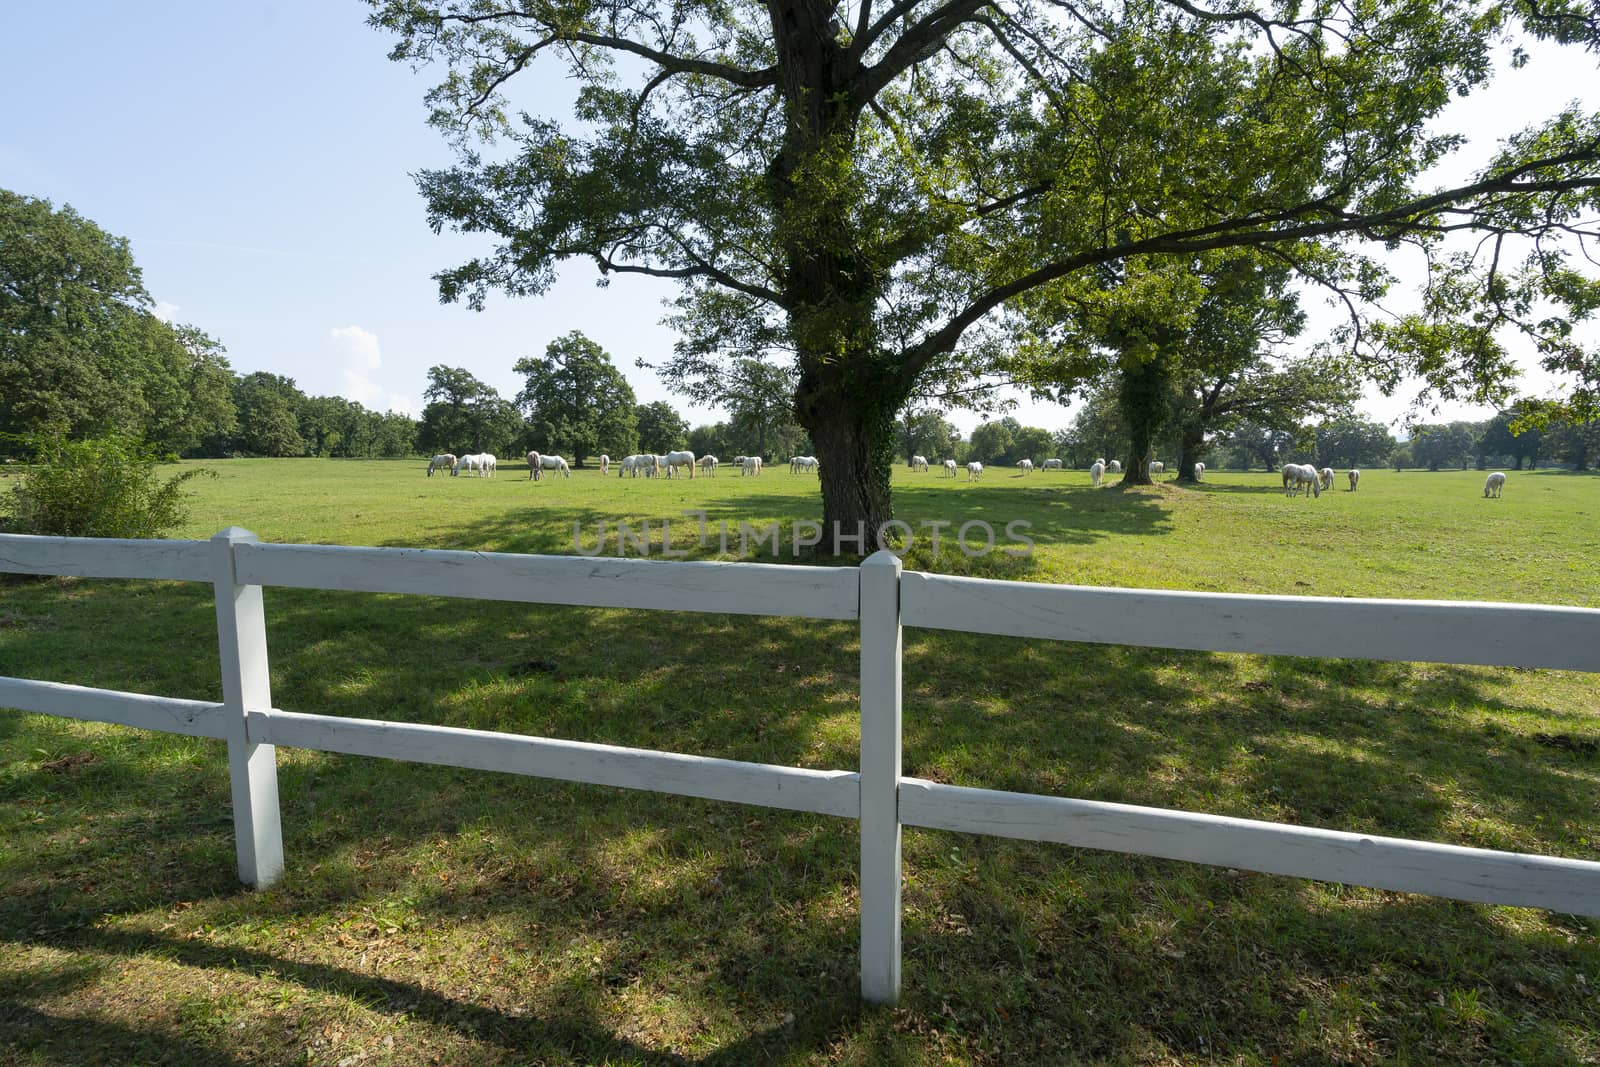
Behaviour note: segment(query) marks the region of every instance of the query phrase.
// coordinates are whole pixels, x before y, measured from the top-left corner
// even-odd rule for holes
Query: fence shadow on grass
[[[886,1049],[897,1039],[856,1004],[855,827],[845,820],[467,771],[280,750],[287,878],[269,894],[242,893],[236,885],[222,745],[127,732],[127,742],[85,744],[67,722],[0,715],[0,803],[39,814],[17,820],[0,918],[0,940],[130,960],[154,954],[206,971],[259,974],[416,1018],[509,1054],[688,1063],[604,1020],[630,987],[704,1011],[738,1002],[755,1018],[796,1017],[788,1026],[754,1024],[694,1062],[732,1063],[819,1053],[845,1036]],[[965,784],[1171,807],[1434,840],[1459,839],[1463,804],[1483,816],[1471,843],[1559,852],[1560,827],[1593,827],[1596,756],[1526,741],[1529,727],[1593,736],[1590,720],[1519,699],[1510,671],[1217,655],[906,631],[906,773]],[[1297,993],[1395,959],[1389,944],[1435,968],[1452,937],[1497,961],[1492,983],[1516,1025],[1536,1030],[1573,1017],[1513,988],[1533,956],[1571,967],[1585,948],[1533,942],[1474,907],[1402,898],[1363,913],[1307,905],[1308,883],[1042,845],[908,832],[907,1042],[940,1032],[995,1045],[990,1058],[1047,1061],[1036,1019],[1085,1056],[1136,1056],[1141,1032],[1187,1054],[1295,1046],[1294,1015],[1215,990],[1265,968]],[[267,599],[275,704],[286,710],[440,723],[818,768],[855,767],[857,652],[854,625],[269,589]],[[216,664],[160,657],[134,636],[110,635],[128,610],[150,631],[204,644],[209,593],[164,585],[129,608],[126,583],[62,583],[30,589],[28,612],[53,624],[7,631],[8,671],[187,696]],[[472,995],[443,993],[401,961],[379,976],[357,967],[358,945],[334,964],[248,943],[262,928],[310,930],[314,949],[338,953],[336,935],[391,918],[403,941],[428,941],[481,977]],[[472,970],[510,937],[541,977],[506,981]],[[1171,957],[1117,928],[1178,925],[1196,940]],[[63,1019],[41,1003],[22,1008],[86,1042],[146,1038]],[[214,933],[197,940],[126,925],[150,909]],[[95,761],[51,772],[33,753],[93,749]],[[1429,1002],[1418,990],[1381,993],[1397,1019]],[[81,641],[100,651],[92,665],[56,661]],[[204,1063],[214,1046],[172,1033]],[[1233,917],[1212,929],[1193,915]]]

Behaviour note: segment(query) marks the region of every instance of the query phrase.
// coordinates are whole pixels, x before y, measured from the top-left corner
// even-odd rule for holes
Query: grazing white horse
[[[601,454],[599,458],[600,471],[603,477],[608,473],[611,461],[607,454]]]
[[[703,474],[714,477],[719,460],[714,455],[708,454],[700,457],[699,463]]]
[[[547,470],[560,472],[566,477],[570,478],[570,469],[566,460],[562,456],[551,454],[542,454],[536,451],[529,451],[526,457],[530,471],[530,479],[537,477],[541,471]]]
[[[1204,462],[1196,462],[1193,469],[1194,477],[1197,482],[1203,480],[1203,476],[1206,468]]]
[[[1303,492],[1320,498],[1321,485],[1319,472],[1313,465],[1288,464],[1283,467],[1282,476],[1286,496],[1295,496]]]
[[[929,462],[926,457],[919,455],[915,455],[910,458],[909,465],[911,469],[926,473],[929,469]]]
[[[953,478],[957,476],[958,466],[956,462],[952,457],[943,461],[943,467],[946,474]]]
[[[460,460],[460,467],[470,472],[475,472],[478,477],[493,477],[496,465],[496,457],[489,453],[465,455]]]
[[[1099,487],[1102,483],[1106,470],[1106,466],[1103,460],[1097,459],[1091,466],[1089,470],[1093,487]]]
[[[1318,474],[1319,478],[1320,489],[1324,491],[1330,491],[1334,479],[1335,473],[1331,467],[1326,467],[1319,470]]]
[[[1506,480],[1506,475],[1501,472],[1494,472],[1487,476],[1484,488],[1484,498],[1500,497]]]
[[[1030,473],[1035,469],[1031,459],[1025,458],[1018,461],[1017,465],[1023,475]]]
[[[974,461],[967,464],[968,478],[969,482],[981,479],[984,467],[982,463]]]
[[[762,460],[760,456],[746,456],[741,458],[741,475],[759,476],[762,471]]]
[[[695,475],[697,458],[692,451],[681,450],[679,451],[672,451],[659,458],[661,465],[666,468],[668,477],[675,476],[678,468],[687,467],[691,480]]]
[[[1050,458],[1044,460],[1041,465],[1041,470],[1063,470],[1063,461],[1058,458]]]
[[[1119,460],[1112,459],[1105,466],[1107,473],[1122,473],[1122,466]]]
[[[820,463],[815,457],[807,456],[796,456],[791,458],[790,464],[792,473],[819,473]]]
[[[447,453],[433,456],[430,460],[426,476],[431,477],[436,469],[448,469],[453,477],[457,474],[458,459],[456,455]]]
[[[1356,491],[1362,473],[1357,469],[1352,469],[1348,471],[1349,491]]]
[[[1153,475],[1164,473],[1165,465],[1163,461],[1152,461],[1150,464],[1150,473]]]
[[[636,454],[625,457],[618,463],[619,479],[625,472],[636,478],[642,473],[648,473],[654,465],[654,456],[645,454]]]

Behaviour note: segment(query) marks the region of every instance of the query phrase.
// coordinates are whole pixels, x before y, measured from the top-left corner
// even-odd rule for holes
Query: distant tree
[[[1302,437],[1301,424],[1306,417],[1323,416],[1346,411],[1358,392],[1352,380],[1336,370],[1330,361],[1317,358],[1277,361],[1254,357],[1227,367],[1222,374],[1187,371],[1179,377],[1173,422],[1178,444],[1179,479],[1193,480],[1193,465],[1206,454],[1208,436],[1246,425],[1259,443],[1251,454],[1269,467],[1277,466],[1276,457],[1285,450],[1287,442]]]
[[[1551,424],[1546,431],[1546,447],[1550,455],[1569,464],[1577,471],[1587,471],[1600,457],[1600,419],[1578,422],[1564,422]]]
[[[530,444],[537,449],[572,454],[578,466],[588,457],[606,452],[621,456],[634,453],[638,442],[635,394],[608,354],[580,332],[574,331],[548,344],[544,358],[523,357],[513,368],[527,380],[516,401],[527,417]]]
[[[0,433],[25,434],[60,427],[71,437],[115,431],[137,433],[136,416],[142,404],[135,380],[122,361],[131,328],[136,330],[151,303],[127,240],[107,233],[66,206],[56,212],[48,202],[0,189]]]
[[[1226,447],[1241,469],[1250,470],[1256,463],[1269,471],[1278,469],[1289,457],[1303,432],[1299,427],[1267,426],[1245,419],[1233,427],[1224,438]]]
[[[1411,460],[1433,472],[1446,467],[1466,467],[1471,458],[1479,435],[1474,425],[1463,422],[1453,422],[1448,424],[1420,425],[1414,428],[1410,443]]]
[[[307,455],[325,457],[334,455],[344,439],[344,414],[348,401],[341,397],[303,396],[297,406],[297,417],[299,432],[305,442]]]
[[[290,457],[306,455],[307,444],[300,431],[298,412],[305,399],[291,378],[258,371],[244,376],[237,381],[234,401],[238,416],[238,443],[240,450],[249,455],[271,457]]]
[[[1117,403],[1115,388],[1106,380],[1086,393],[1065,436],[1063,450],[1072,467],[1086,468],[1097,458],[1119,458],[1127,446],[1128,432]]]
[[[1014,448],[1016,432],[1022,427],[1014,418],[1007,417],[996,421],[983,423],[974,429],[970,438],[970,450],[972,458],[987,465],[1000,465]]]
[[[724,421],[711,425],[702,425],[691,430],[688,437],[688,448],[698,456],[713,455],[725,463],[741,451],[734,446],[730,425]]]
[[[793,405],[795,378],[793,367],[781,361],[763,347],[760,339],[732,337],[723,340],[734,348],[730,351],[700,351],[680,343],[674,360],[656,368],[668,388],[696,405],[720,408],[729,413],[728,426],[738,439],[736,454],[754,454],[769,458],[809,449],[809,438],[796,420]],[[669,320],[681,324],[680,318]]]
[[[689,428],[686,420],[666,401],[657,401],[637,406],[635,410],[639,445],[644,451],[660,454],[684,448],[687,441]]]
[[[417,422],[403,413],[390,412],[382,415],[369,414],[371,421],[373,438],[370,452],[366,454],[392,458],[414,455],[418,450],[417,438],[419,427]]]
[[[1326,421],[1315,429],[1315,454],[1320,465],[1342,468],[1379,467],[1387,464],[1398,443],[1383,424],[1359,418],[1351,417]]]
[[[108,233],[67,206],[55,211],[49,202],[0,189],[0,433],[29,434],[50,428],[71,438],[102,434],[126,435],[149,444],[158,455],[196,450],[204,438],[222,438],[233,430],[232,376],[219,343],[194,327],[169,325],[156,317],[127,240]]]
[[[913,455],[922,455],[934,462],[953,457],[960,437],[959,429],[947,420],[940,411],[928,409],[908,410],[902,412],[897,422],[897,434],[900,453],[908,462]]]
[[[427,401],[417,433],[417,444],[423,451],[509,454],[515,450],[524,432],[522,420],[515,407],[465,369],[436,365],[428,370],[429,384],[422,396]]]
[[[235,376],[225,356],[222,344],[194,326],[159,323],[155,346],[165,364],[165,371],[146,380],[147,412],[143,437],[157,454],[196,455],[207,439],[231,437],[237,430],[237,411],[233,400]],[[159,389],[160,400],[153,393]]]
[[[1523,470],[1524,459],[1528,461],[1530,468],[1536,463],[1543,440],[1543,434],[1538,428],[1527,426],[1514,433],[1511,428],[1523,414],[1516,405],[1497,413],[1485,426],[1474,448],[1479,460],[1479,469],[1485,469],[1491,457],[1497,460],[1503,457],[1514,458],[1514,470]]]
[[[1006,458],[1008,463],[1014,464],[1024,458],[1031,459],[1036,465],[1053,454],[1054,446],[1053,436],[1050,431],[1037,427],[1022,426],[1013,436],[1012,448]]]

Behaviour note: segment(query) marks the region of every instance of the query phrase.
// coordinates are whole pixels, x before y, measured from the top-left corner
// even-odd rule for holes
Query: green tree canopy
[[[307,444],[300,431],[299,409],[305,398],[292,379],[266,372],[254,372],[239,379],[235,389],[235,403],[239,416],[239,449],[249,455],[273,457],[304,456],[307,452]]]
[[[1386,386],[1417,372],[1436,390],[1481,397],[1501,396],[1512,362],[1481,331],[1451,328],[1466,298],[1528,292],[1558,301],[1570,322],[1600,306],[1600,290],[1570,268],[1562,233],[1589,228],[1600,159],[1600,117],[1572,110],[1540,119],[1469,181],[1440,190],[1425,173],[1462,141],[1436,122],[1445,105],[1490,80],[1496,44],[1540,38],[1584,48],[1600,39],[1588,0],[1374,0],[1362,4],[1261,0],[1209,6],[1185,0],[1032,4],[1015,0],[911,0],[846,9],[820,0],[777,0],[765,5],[637,0],[505,6],[486,0],[372,0],[372,22],[396,35],[393,59],[450,67],[429,98],[433,122],[457,144],[458,165],[419,175],[430,224],[494,237],[494,250],[438,275],[442,297],[481,306],[488,292],[545,293],[565,258],[588,258],[604,276],[641,273],[682,282],[680,326],[690,353],[782,350],[795,361],[794,411],[822,459],[823,521],[873,530],[889,517],[895,416],[919,389],[984,370],[999,352],[1051,334],[1059,307],[1106,298],[1112,275],[1161,275],[1156,259],[1183,263],[1219,249],[1260,247],[1359,304],[1382,293],[1390,279],[1363,251],[1409,240],[1434,248],[1453,229],[1541,237],[1534,259],[1454,262],[1450,291],[1376,350],[1367,331],[1351,343]],[[578,94],[573,116],[519,113],[504,96],[548,65],[564,66]],[[1562,341],[1559,324],[1535,322],[1554,368],[1587,385],[1600,378],[1600,360]]]
[[[686,420],[666,401],[657,401],[637,406],[635,410],[639,444],[644,451],[659,454],[684,448],[688,438],[689,428]]]
[[[1481,433],[1481,425],[1456,420],[1456,423],[1419,425],[1413,428],[1409,449],[1411,461],[1433,471],[1448,467],[1466,468]]]
[[[523,422],[514,405],[500,397],[497,391],[464,369],[442,365],[432,366],[428,372],[429,383],[422,396],[427,401],[417,433],[417,444],[422,450],[436,452],[509,454],[517,449],[524,431]]]
[[[1317,426],[1315,432],[1315,452],[1318,465],[1343,468],[1381,467],[1388,463],[1397,445],[1395,438],[1383,424],[1356,417],[1347,417],[1325,421]]]
[[[1600,457],[1600,419],[1581,421],[1564,421],[1549,426],[1546,432],[1546,444],[1550,454],[1556,458],[1572,465],[1574,470],[1587,471]]]
[[[192,326],[172,327],[155,316],[127,240],[108,233],[67,206],[57,210],[49,202],[0,189],[0,433],[32,434],[49,428],[75,438],[112,433],[130,435],[164,454],[195,450],[203,437],[231,432],[234,416],[230,391],[232,376],[220,344]]]
[[[523,357],[513,367],[527,381],[516,400],[527,419],[531,446],[544,452],[571,453],[580,467],[586,458],[604,453],[622,456],[635,452],[639,436],[633,391],[608,354],[597,344],[576,330],[548,344],[544,358]]]
[[[1536,464],[1543,442],[1543,433],[1536,426],[1522,426],[1512,432],[1521,419],[1521,411],[1516,405],[1509,409],[1499,412],[1486,424],[1474,450],[1478,457],[1480,470],[1490,462],[1507,456],[1514,460],[1514,469],[1521,471],[1526,460],[1531,468]]]
[[[898,453],[908,461],[915,455],[922,455],[934,464],[955,456],[961,436],[958,428],[947,420],[940,411],[924,409],[916,411],[908,410],[902,413],[897,423]]]

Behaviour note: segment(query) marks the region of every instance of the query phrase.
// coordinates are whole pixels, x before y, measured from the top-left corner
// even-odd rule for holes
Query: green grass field
[[[302,751],[278,750],[288,876],[262,894],[237,886],[221,744],[0,711],[0,1063],[88,1063],[1600,1063],[1600,921],[988,838],[906,831],[905,992],[898,1010],[863,1009],[856,997],[855,824],[824,817]],[[1117,801],[1600,860],[1600,679],[1575,673],[1267,658],[1038,642],[909,630],[905,633],[905,772],[939,781]],[[444,723],[818,768],[855,767],[857,646],[854,626],[274,589],[266,593],[275,703],[286,710]],[[1037,549],[1026,557],[912,550],[908,567],[1029,580],[1248,592],[1520,601],[1600,606],[1600,477],[1512,471],[1503,500],[1483,500],[1481,472],[1366,472],[1359,492],[1288,501],[1271,475],[1210,472],[1201,489],[1090,490],[1087,475],[990,470],[981,484],[896,471],[896,514],[912,523],[1027,520]],[[267,540],[570,553],[573,522],[671,520],[676,547],[706,559],[682,510],[754,525],[814,518],[816,480],[772,468],[759,479],[602,480],[594,470],[533,484],[515,467],[492,479],[424,479],[422,463],[307,461],[208,462],[221,477],[197,481],[186,538],[241,524]],[[220,700],[210,589],[180,584],[57,579],[0,584],[0,674]]]

